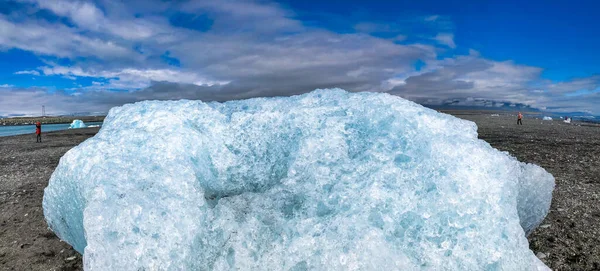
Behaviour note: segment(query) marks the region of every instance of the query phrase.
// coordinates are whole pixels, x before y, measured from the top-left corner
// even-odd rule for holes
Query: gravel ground
[[[46,186],[51,175],[63,154],[86,139],[96,134],[99,128],[89,128],[56,132],[43,133],[43,143],[35,143],[35,135],[31,134],[8,137],[0,137],[0,270],[82,270],[82,261],[80,255],[66,243],[60,241],[53,232],[49,230],[43,217],[42,204],[43,190]]]
[[[560,121],[543,121],[539,119],[523,119],[523,126],[516,126],[516,117],[512,116],[493,117],[489,114],[470,114],[466,112],[450,112],[455,116],[476,122],[478,126],[479,138],[483,139],[499,150],[507,151],[521,161],[540,165],[555,177],[556,185],[549,214],[539,227],[529,237],[530,247],[552,270],[600,270],[600,126],[589,124],[567,124]]]
[[[524,126],[517,126],[515,117],[502,115],[495,117],[488,113],[461,111],[452,111],[452,115],[477,122],[480,138],[490,143],[493,147],[510,153],[521,161],[539,164],[556,177],[556,186],[550,213],[541,225],[529,237],[531,249],[553,270],[600,270],[600,126],[581,126],[554,121],[545,121],[530,119],[523,119]],[[44,134],[44,143],[36,144],[34,135],[0,137],[0,270],[82,270],[81,256],[67,244],[59,240],[46,226],[41,206],[43,190],[60,158],[65,152],[97,133],[97,127],[48,133]]]

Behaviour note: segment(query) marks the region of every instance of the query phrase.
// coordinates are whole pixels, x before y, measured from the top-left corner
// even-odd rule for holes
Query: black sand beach
[[[529,237],[531,249],[553,270],[600,270],[600,158],[600,125],[581,126],[554,121],[523,119],[524,126],[517,126],[514,116],[491,116],[491,113],[452,111],[455,116],[476,122],[479,128],[479,136],[499,150],[507,151],[521,161],[539,164],[556,177],[556,187],[550,212],[540,227]],[[67,244],[60,241],[46,226],[41,206],[44,189],[61,156],[68,150],[96,133],[99,128],[89,128],[48,133],[44,135],[44,143],[36,144],[34,135],[24,135],[0,138],[0,270],[82,270],[81,256]]]
[[[43,217],[42,204],[43,190],[46,186],[51,175],[63,154],[86,139],[95,135],[99,128],[82,129],[43,133],[43,143],[35,143],[35,134],[6,137],[0,137],[0,270],[83,270],[81,256],[67,244],[59,240],[53,232],[49,230]]]
[[[479,137],[501,151],[507,151],[520,161],[537,164],[545,169],[555,177],[556,183],[550,212],[540,226],[529,237],[530,247],[552,270],[600,270],[600,129],[600,125],[585,123],[567,124],[559,120],[545,121],[538,119],[524,119],[522,126],[516,126],[516,116],[504,116],[494,117],[489,114],[471,114],[467,112],[448,112],[458,117],[473,121],[477,124]]]

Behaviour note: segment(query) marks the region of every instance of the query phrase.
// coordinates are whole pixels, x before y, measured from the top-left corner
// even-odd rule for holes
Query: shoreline
[[[0,138],[2,138],[19,135],[30,135],[35,136],[35,132],[36,130],[34,125],[22,125],[16,126],[15,124],[11,126],[0,126]],[[61,124],[46,124],[42,125],[42,135],[50,132],[66,130],[72,129],[70,127],[71,123],[65,123]],[[99,127],[103,125],[103,122],[88,122],[86,126],[90,128]]]
[[[10,118],[0,118],[0,127],[5,126],[22,126],[33,125],[39,121],[42,125],[59,124],[70,124],[74,120],[78,119],[87,122],[103,122],[106,116],[90,116],[70,117],[64,116],[62,117],[28,117],[24,118],[20,117]]]

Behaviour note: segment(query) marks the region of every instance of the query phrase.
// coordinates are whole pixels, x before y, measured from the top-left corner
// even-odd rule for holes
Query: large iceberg
[[[75,129],[82,128],[86,128],[86,126],[82,120],[76,119],[77,120],[73,120],[73,121],[70,125],[69,129]]]
[[[43,205],[46,220],[54,232],[83,255],[86,270],[475,270],[543,270],[548,268],[529,250],[526,237],[544,218],[549,208],[554,184],[554,178],[539,166],[522,163],[477,138],[477,128],[474,123],[436,112],[395,96],[373,93],[352,93],[336,90],[319,90],[303,95],[284,98],[261,98],[221,103],[206,103],[199,101],[149,101],[125,105],[111,110],[98,134],[69,151],[62,157],[45,190]]]

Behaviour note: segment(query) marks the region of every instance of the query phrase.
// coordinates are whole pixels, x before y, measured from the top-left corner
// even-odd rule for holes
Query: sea
[[[24,134],[35,134],[35,125],[20,125],[10,126],[6,126],[0,126],[0,137],[7,136],[19,135]],[[66,123],[64,124],[46,124],[42,125],[42,133],[47,132],[53,131],[66,130],[70,127],[70,123]],[[84,123],[88,126],[93,125],[102,125],[102,122],[92,122],[88,123]]]

